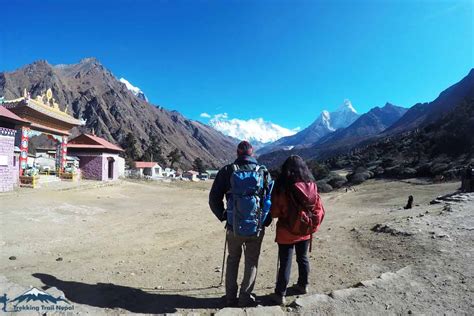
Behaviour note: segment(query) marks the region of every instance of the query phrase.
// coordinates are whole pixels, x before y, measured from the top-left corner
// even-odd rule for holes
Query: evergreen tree
[[[193,163],[193,168],[201,174],[205,172],[205,168],[206,169],[203,162],[201,158],[199,158],[199,157],[195,159]]]
[[[171,168],[173,168],[174,164],[180,162],[182,156],[180,152],[176,147],[175,149],[170,152],[167,156],[168,160],[169,158]]]
[[[128,133],[124,141],[123,146],[125,150],[125,158],[128,165],[131,166],[133,165],[133,161],[137,160],[140,156],[137,138],[136,138],[134,134],[130,132],[131,133]]]
[[[150,143],[144,154],[142,158],[142,160],[147,161],[151,161],[159,163],[162,167],[166,166],[166,160],[164,156],[163,155],[161,145],[157,137],[155,136],[151,136],[150,139]]]

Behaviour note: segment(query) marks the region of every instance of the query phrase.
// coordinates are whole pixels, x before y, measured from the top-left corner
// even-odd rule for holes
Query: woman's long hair
[[[288,157],[286,161],[282,165],[280,174],[277,179],[275,185],[275,190],[278,192],[286,192],[294,183],[299,182],[314,182],[314,178],[306,163],[299,155],[293,155]]]

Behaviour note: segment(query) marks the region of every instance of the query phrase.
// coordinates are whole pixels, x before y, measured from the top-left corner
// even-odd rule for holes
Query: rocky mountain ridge
[[[332,112],[324,110],[312,124],[294,135],[284,137],[258,150],[260,155],[280,150],[290,150],[294,148],[303,148],[312,145],[325,136],[339,129],[347,127],[355,121],[360,116],[357,112],[350,101],[346,99],[338,109]]]
[[[179,150],[182,157],[181,162],[182,167],[187,168],[191,166],[195,158],[201,158],[207,166],[218,167],[232,160],[235,150],[235,140],[224,135],[209,126],[186,118],[179,113],[155,106],[137,97],[106,68],[96,58],[86,58],[75,64],[54,66],[43,60],[32,63],[12,72],[0,72],[0,95],[8,99],[13,99],[22,95],[23,88],[28,90],[33,97],[51,88],[55,98],[62,108],[67,107],[69,112],[76,117],[86,120],[86,125],[73,131],[73,136],[83,131],[94,132],[99,136],[123,146],[127,146],[125,140],[128,134],[132,133],[138,141],[138,149],[142,154],[149,145],[151,136],[157,137],[164,155],[175,149]]]
[[[259,159],[268,166],[274,167],[280,165],[289,156],[293,154],[300,155],[306,159],[310,159],[325,160],[332,157],[346,153],[355,148],[360,148],[380,141],[387,138],[389,139],[427,126],[431,124],[436,123],[445,116],[456,110],[459,105],[474,98],[474,68],[466,76],[457,83],[444,90],[436,99],[428,103],[418,103],[406,111],[399,119],[382,131],[380,130],[385,124],[379,125],[372,115],[377,113],[369,110],[369,115],[361,117],[362,120],[366,120],[366,128],[361,129],[357,126],[360,122],[356,121],[345,129],[333,133],[310,146],[292,148],[288,150],[281,150],[259,156]],[[396,110],[391,114],[400,115],[400,111]],[[377,126],[378,124],[380,128],[368,128]]]

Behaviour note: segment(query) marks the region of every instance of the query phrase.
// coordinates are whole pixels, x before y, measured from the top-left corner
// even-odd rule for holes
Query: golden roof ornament
[[[60,110],[59,106],[60,105],[56,103],[54,98],[53,97],[50,101],[50,102],[52,105],[54,109],[59,110]]]
[[[50,101],[52,98],[52,91],[50,87],[46,92],[46,97],[48,102],[50,102]]]

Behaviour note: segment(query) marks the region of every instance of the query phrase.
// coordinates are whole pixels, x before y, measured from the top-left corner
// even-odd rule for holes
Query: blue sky
[[[288,128],[304,127],[310,124],[323,109],[334,110],[348,97],[360,113],[387,101],[407,107],[419,102],[432,100],[444,89],[458,81],[474,67],[474,30],[473,1],[267,1],[67,1],[9,1],[2,2],[2,25],[0,31],[0,70],[10,71],[38,59],[47,59],[51,64],[74,63],[85,57],[95,56],[119,78],[124,77],[143,90],[152,103],[176,110],[193,119],[200,119],[200,113],[206,112],[212,115],[226,112],[230,118],[248,119],[260,117]]]

